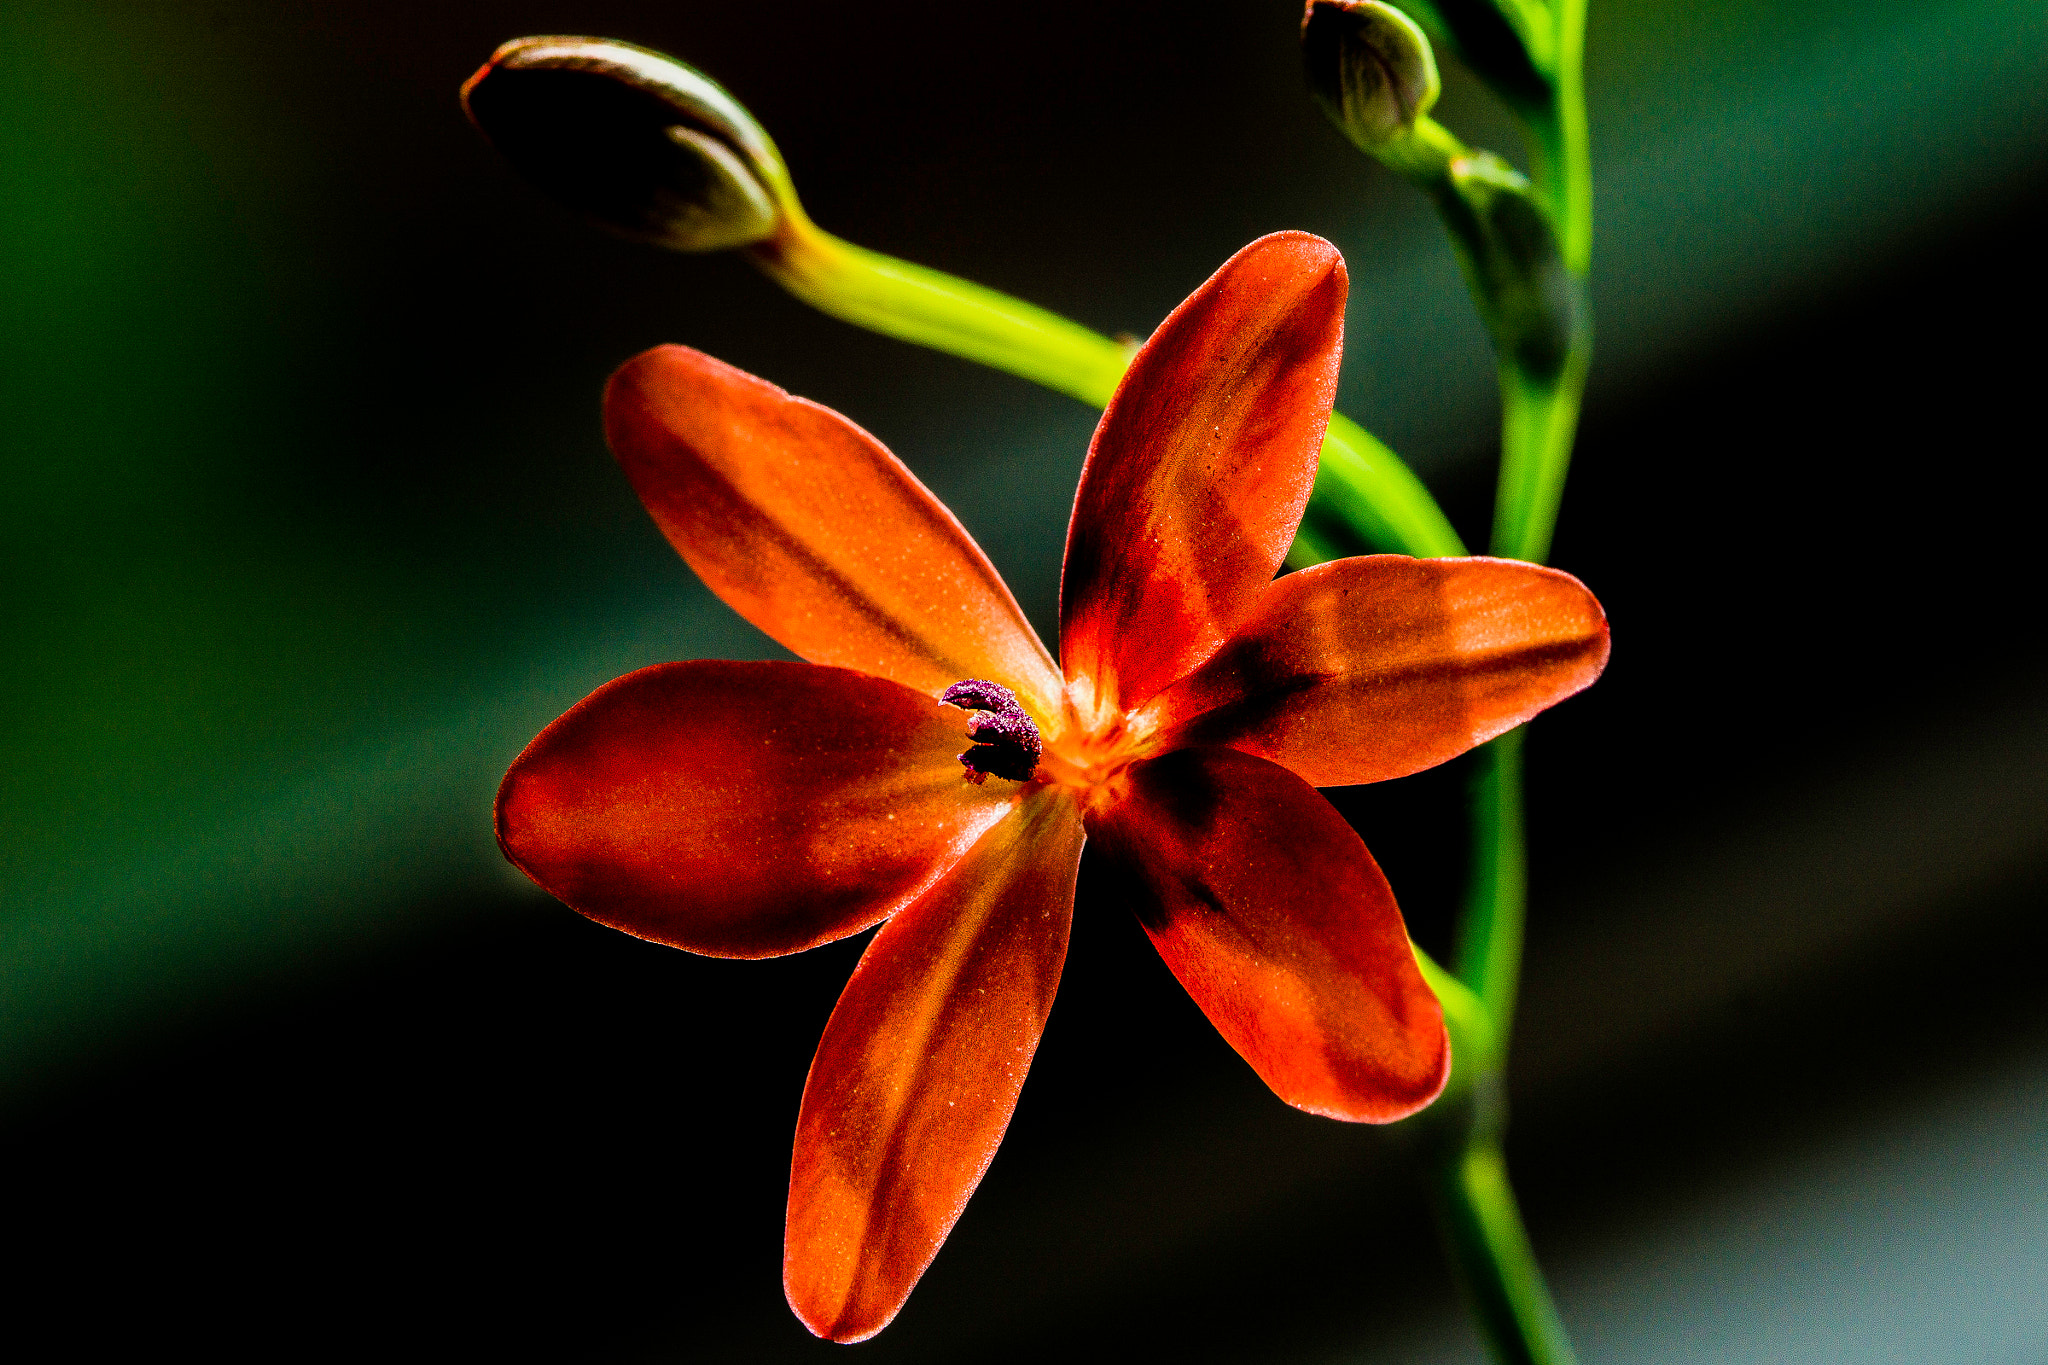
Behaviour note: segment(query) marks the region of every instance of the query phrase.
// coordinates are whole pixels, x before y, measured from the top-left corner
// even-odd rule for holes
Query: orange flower
[[[715,593],[807,663],[683,662],[650,667],[602,687],[545,730],[509,770],[497,802],[498,835],[508,857],[539,884],[594,920],[706,955],[762,957],[797,951],[887,922],[866,949],[825,1030],[801,1100],[786,1227],[785,1288],[795,1312],[819,1336],[860,1341],[890,1321],[954,1224],[1006,1129],[1062,971],[1084,838],[1129,882],[1142,925],[1200,1008],[1283,1100],[1320,1115],[1384,1123],[1421,1109],[1442,1089],[1450,1059],[1439,1006],[1420,976],[1391,890],[1358,836],[1312,788],[1395,778],[1444,761],[1591,683],[1607,657],[1606,621],[1592,595],[1568,575],[1514,561],[1364,556],[1275,578],[1306,502],[1337,379],[1347,276],[1329,243],[1293,232],[1252,243],[1177,309],[1138,354],[1094,435],[1069,527],[1056,666],[987,559],[949,512],[879,443],[839,415],[684,347],[660,347],[624,365],[607,389],[611,445],[662,532]]]

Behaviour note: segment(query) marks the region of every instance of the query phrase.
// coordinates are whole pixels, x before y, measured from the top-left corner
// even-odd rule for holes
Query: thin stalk
[[[1479,751],[1470,792],[1470,811],[1474,834],[1474,861],[1460,923],[1455,960],[1457,974],[1485,1007],[1492,1027],[1489,1066],[1497,1070],[1504,1064],[1507,1040],[1512,1023],[1520,974],[1527,889],[1526,856],[1522,786],[1524,729],[1518,728],[1493,740]]]
[[[978,284],[845,242],[792,214],[777,236],[748,250],[758,265],[796,297],[825,313],[870,330],[1008,372],[1097,407],[1106,406],[1130,360],[1131,350],[1109,338],[1051,312]]]
[[[1527,376],[1511,364],[1502,364],[1499,379],[1502,401],[1502,454],[1491,547],[1495,555],[1540,563],[1548,558],[1572,451],[1591,354],[1590,336],[1583,327],[1572,343],[1561,373],[1548,382]]]
[[[1342,413],[1331,413],[1309,508],[1310,517],[1336,516],[1372,546],[1421,557],[1453,557],[1469,553],[1427,487],[1391,449]]]
[[[1044,309],[965,280],[842,241],[791,212],[777,236],[748,249],[756,264],[799,299],[854,325],[996,368],[1098,407],[1107,405],[1135,349]],[[1310,522],[1341,525],[1379,549],[1425,557],[1463,555],[1465,548],[1429,491],[1393,451],[1348,418],[1332,413],[1309,511]],[[1296,554],[1311,563],[1328,556],[1329,536],[1314,536]]]
[[[1553,98],[1548,108],[1533,112],[1526,125],[1531,163],[1531,180],[1550,211],[1567,269],[1583,279],[1591,262],[1593,191],[1588,120],[1584,93],[1583,54],[1587,0],[1556,0],[1556,65]]]
[[[1544,385],[1501,366],[1503,406],[1502,464],[1492,546],[1493,553],[1542,563],[1548,556],[1591,358],[1591,310],[1583,292],[1591,261],[1593,191],[1588,120],[1584,95],[1583,54],[1587,0],[1556,0],[1554,96],[1548,108],[1535,113],[1527,123],[1533,189],[1548,211],[1564,262],[1580,290],[1576,327],[1563,369],[1555,381]]]
[[[1527,118],[1533,189],[1557,236],[1559,253],[1579,295],[1565,362],[1553,376],[1529,375],[1504,352],[1499,369],[1502,404],[1502,450],[1491,551],[1502,556],[1543,563],[1550,551],[1591,359],[1591,317],[1584,291],[1592,244],[1592,179],[1583,79],[1583,52],[1586,0],[1555,0],[1554,87],[1550,105]],[[1482,1114],[1465,1146],[1436,1173],[1437,1203],[1449,1253],[1495,1358],[1509,1365],[1573,1365],[1575,1355],[1535,1259],[1508,1175],[1500,1139],[1506,1116],[1498,1103]],[[1527,871],[1523,789],[1523,730],[1496,738],[1481,751],[1470,797],[1475,859],[1458,935],[1456,971],[1487,1010],[1492,1050],[1482,1092],[1499,1096],[1518,992],[1527,902]]]
[[[1476,1138],[1439,1172],[1435,1193],[1440,1222],[1464,1289],[1495,1358],[1507,1365],[1575,1365],[1576,1357],[1548,1291],[1527,1236],[1498,1141],[1489,1135]]]

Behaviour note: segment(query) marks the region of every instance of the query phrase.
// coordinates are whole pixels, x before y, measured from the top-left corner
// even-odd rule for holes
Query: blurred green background
[[[734,259],[670,257],[597,235],[520,184],[461,118],[455,87],[503,39],[531,32],[598,32],[669,50],[717,75],[777,136],[817,221],[848,238],[1002,287],[1104,330],[1140,334],[1252,235],[1293,226],[1331,236],[1353,269],[1343,407],[1410,458],[1476,544],[1486,524],[1493,394],[1485,340],[1423,206],[1328,129],[1301,89],[1290,4],[746,7],[700,4],[8,4],[0,14],[0,550],[7,632],[0,681],[0,1109],[27,1193],[16,1238],[102,1287],[148,1281],[201,1331],[255,1332],[276,1312],[336,1343],[403,1314],[461,1341],[566,1357],[807,1353],[774,1290],[779,1180],[804,1060],[854,948],[792,964],[705,964],[601,934],[525,886],[492,845],[488,805],[502,768],[536,730],[599,682],[651,661],[770,653],[663,546],[602,447],[596,400],[608,370],[645,345],[683,340],[842,410],[892,444],[965,519],[1042,625],[1052,617],[1067,505],[1094,415],[1074,403],[810,315]],[[1588,47],[1597,182],[1596,377],[1558,549],[1615,616],[1615,670],[1536,737],[1538,886],[1517,1095],[1532,1220],[1588,1359],[2048,1360],[2048,1071],[2036,922],[2048,873],[2048,725],[2031,498],[2048,114],[2048,10],[2031,0],[1594,3]],[[1274,1112],[1118,927],[1077,933],[1075,965],[1010,1148],[909,1312],[868,1354],[908,1359],[1159,1348],[1202,1359],[1471,1358],[1407,1180],[1401,1145]],[[1423,941],[1443,932],[1459,860],[1456,771],[1340,798],[1389,869]],[[244,1285],[275,1255],[310,1267],[292,1293],[178,1294],[175,1247]],[[1504,117],[1451,69],[1440,117],[1470,141],[1515,153]],[[489,1169],[453,1219],[430,1193]]]

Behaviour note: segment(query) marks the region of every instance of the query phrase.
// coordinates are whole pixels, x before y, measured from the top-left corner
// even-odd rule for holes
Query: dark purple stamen
[[[977,679],[966,679],[949,686],[942,695],[941,701],[964,709],[988,712],[1021,712],[1022,708],[1014,692],[995,682]]]
[[[1021,782],[1032,778],[1042,752],[1042,740],[1038,729],[1010,689],[988,680],[966,679],[952,685],[942,694],[941,701],[980,713],[968,735],[974,746],[959,755],[969,781],[979,785],[990,775]]]

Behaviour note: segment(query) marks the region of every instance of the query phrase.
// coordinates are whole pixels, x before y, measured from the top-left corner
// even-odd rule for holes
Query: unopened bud
[[[708,77],[664,55],[623,42],[587,37],[546,36],[518,39],[501,46],[461,90],[470,119],[519,171],[554,198],[616,233],[683,251],[716,251],[770,238],[795,202],[786,167],[765,131],[740,104]]]
[[[1301,27],[1302,50],[1310,91],[1333,122],[1361,149],[1372,153],[1409,133],[1434,104],[1440,91],[1440,79],[1429,41],[1419,26],[1399,10],[1378,0],[1309,0]]]

